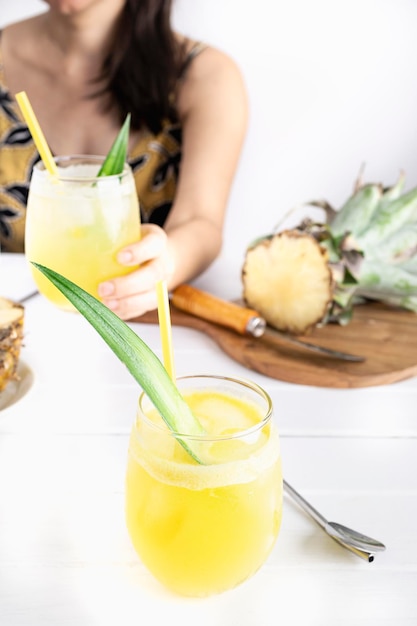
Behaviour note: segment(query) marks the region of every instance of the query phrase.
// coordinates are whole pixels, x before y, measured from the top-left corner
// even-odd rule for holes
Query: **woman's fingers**
[[[117,261],[123,265],[133,266],[144,263],[161,255],[167,247],[168,238],[164,230],[155,224],[146,224],[141,227],[142,232],[142,236],[140,241],[124,248],[117,254]]]
[[[157,297],[155,287],[149,291],[115,300],[103,300],[104,304],[116,313],[122,320],[130,320],[140,316],[147,312],[157,308]]]
[[[115,278],[100,284],[98,290],[99,295],[103,302],[123,319],[131,319],[157,307],[157,300],[155,290],[155,285],[158,280],[169,278],[173,272],[173,262],[168,250],[168,239],[164,231],[156,225],[144,225],[142,230],[143,236],[139,242],[121,250],[118,255],[118,260],[125,265],[134,267],[139,265],[138,269],[134,269],[129,274]]]
[[[99,289],[99,295],[101,296],[103,303],[116,313],[123,319],[128,319],[142,314],[149,310],[156,308],[157,304],[155,285],[157,281],[168,277],[165,264],[159,260],[154,260],[141,266],[138,270],[134,270],[129,274],[114,279],[101,285]]]

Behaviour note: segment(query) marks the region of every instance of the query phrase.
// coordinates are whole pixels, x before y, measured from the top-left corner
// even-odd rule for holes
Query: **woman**
[[[119,251],[119,263],[129,266],[141,265],[138,270],[100,285],[99,294],[103,301],[124,320],[156,308],[155,282],[164,277],[170,289],[197,276],[215,259],[221,250],[223,224],[228,197],[245,135],[247,120],[247,99],[241,75],[233,60],[219,50],[188,39],[172,31],[170,24],[171,0],[46,0],[49,10],[37,16],[8,26],[0,34],[0,245],[4,251],[24,251],[25,206],[32,166],[40,158],[14,99],[17,92],[26,90],[53,154],[106,154],[127,113],[131,113],[129,160],[134,172],[140,202],[143,227],[141,241]]]

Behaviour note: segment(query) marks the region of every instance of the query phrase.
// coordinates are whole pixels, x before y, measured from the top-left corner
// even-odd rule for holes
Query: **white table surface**
[[[382,540],[388,548],[368,564],[338,545],[286,496],[281,532],[270,559],[254,577],[236,589],[208,599],[183,599],[163,590],[140,563],[130,543],[124,523],[124,475],[129,432],[134,418],[138,387],[123,366],[81,315],[58,311],[39,295],[26,303],[25,342],[20,358],[34,373],[34,384],[22,399],[0,413],[0,625],[5,626],[88,626],[166,624],[182,626],[369,625],[416,626],[417,620],[417,378],[386,386],[344,390],[292,385],[257,374],[230,360],[211,339],[192,329],[174,327],[173,336],[177,374],[210,372],[247,376],[264,386],[273,398],[281,440],[284,474],[287,480],[329,518]],[[0,295],[19,298],[34,289],[23,255],[2,254],[0,258]],[[227,272],[227,259],[220,259],[196,284],[214,293],[236,297],[241,291],[237,280]],[[132,324],[137,333],[160,355],[159,329],[155,326]]]

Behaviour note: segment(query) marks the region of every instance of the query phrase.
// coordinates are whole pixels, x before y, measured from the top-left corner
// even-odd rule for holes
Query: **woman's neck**
[[[62,64],[62,69],[65,73],[82,72],[90,73],[100,67],[110,48],[118,19],[123,9],[125,1],[121,0],[117,3],[113,0],[103,0],[99,3],[95,3],[85,10],[66,14],[55,9],[51,9],[39,17],[39,26],[44,36],[45,44],[55,50],[57,60]]]

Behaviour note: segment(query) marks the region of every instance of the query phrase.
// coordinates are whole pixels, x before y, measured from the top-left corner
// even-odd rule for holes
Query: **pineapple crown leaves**
[[[98,177],[122,174],[127,157],[131,113],[128,113],[122,126],[103,163],[98,173]]]
[[[364,248],[371,250],[377,246],[380,246],[402,228],[406,229],[414,227],[417,223],[417,186],[406,193],[399,196],[391,200],[384,199],[380,204],[365,232],[361,234],[359,241]]]
[[[381,184],[366,184],[358,189],[345,203],[330,222],[332,231],[336,235],[342,235],[346,232],[350,232],[352,235],[357,236],[363,232],[373,217],[378,207],[380,201],[383,195],[383,189]]]
[[[383,197],[381,198],[380,205],[382,205],[386,202],[390,202],[400,197],[403,191],[405,183],[405,172],[401,170],[396,183],[391,186],[383,188]]]
[[[320,243],[328,249],[330,263],[337,265],[339,258],[351,275],[346,271],[343,277],[339,274],[337,281],[340,287],[352,283],[352,279],[357,281],[358,294],[365,286],[368,295],[373,292],[377,299],[386,301],[402,297],[408,308],[414,311],[416,294],[415,279],[417,275],[417,186],[404,194],[405,173],[401,171],[397,182],[392,186],[384,187],[380,184],[357,184],[353,194],[338,211],[332,212],[327,208],[331,205],[322,201],[313,204],[326,208],[326,226],[329,236],[321,236]],[[378,277],[378,281],[372,280],[375,273]]]
[[[355,183],[353,193],[339,209],[335,209],[326,199],[314,200],[304,203],[303,207],[316,207],[322,209],[325,214],[325,223],[330,227],[333,237],[344,236],[348,231],[360,243],[364,234],[380,220],[382,224],[387,220],[392,222],[392,211],[396,212],[398,206],[402,207],[404,197],[402,193],[405,182],[405,173],[401,171],[396,183],[391,186],[385,187],[380,183],[363,183],[359,177]],[[414,200],[417,190],[410,195]],[[404,210],[405,218],[407,217],[407,210]],[[398,200],[398,205],[392,203]]]
[[[32,262],[35,267],[62,292],[74,306],[86,319],[117,356],[150,399],[166,424],[176,435],[176,439],[198,464],[202,462],[197,453],[198,437],[204,434],[203,428],[185,401],[163,365],[156,355],[142,339],[135,333],[131,327],[103,304],[83,289],[65,277],[48,267]],[[192,437],[186,438],[183,433],[188,433]]]
[[[342,306],[335,301],[331,307],[319,326],[323,326],[330,322],[336,322],[342,326],[349,324],[353,317],[353,306]]]
[[[365,288],[375,288],[384,294],[397,297],[404,296],[417,296],[417,274],[413,274],[405,270],[401,267],[387,263],[383,263],[378,260],[365,260],[360,282],[361,286]]]
[[[380,183],[364,183],[362,179],[363,167],[362,167],[354,186],[354,191],[338,211],[326,209],[326,220],[331,226],[333,234],[343,234],[343,232],[348,231],[358,238],[370,225],[376,216],[387,206],[393,201],[401,196],[405,182],[405,175],[404,171],[400,171],[399,177],[394,185],[385,187]]]
[[[364,256],[361,250],[357,249],[355,241],[348,232],[341,235],[334,236],[331,230],[327,224],[322,224],[305,219],[300,226],[300,231],[312,235],[320,245],[327,252],[330,267],[333,275],[337,282],[340,286],[356,284],[358,281]]]

